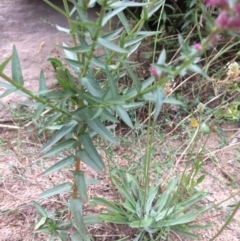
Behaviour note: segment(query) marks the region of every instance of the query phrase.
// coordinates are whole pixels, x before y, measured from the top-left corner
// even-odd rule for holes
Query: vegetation
[[[50,128],[56,130],[40,151],[46,158],[62,154],[63,158],[44,171],[41,175],[47,175],[65,169],[73,175],[74,181],[56,185],[40,194],[41,199],[68,192],[70,196],[66,204],[72,216],[67,220],[58,218],[54,212],[50,213],[37,202],[32,202],[41,217],[35,227],[35,232],[42,232],[49,235],[49,240],[94,240],[88,229],[88,225],[105,222],[126,226],[132,232],[120,240],[165,240],[172,234],[185,236],[191,239],[198,239],[194,230],[208,227],[196,222],[201,214],[219,205],[201,205],[209,193],[197,187],[204,181],[205,176],[202,172],[202,163],[205,144],[212,131],[217,131],[216,122],[225,119],[233,121],[239,120],[239,67],[236,61],[238,54],[234,52],[239,44],[237,30],[239,30],[240,6],[238,2],[223,0],[208,0],[204,2],[199,0],[174,2],[158,0],[146,1],[72,1],[63,0],[65,9],[61,9],[48,0],[43,0],[68,19],[69,29],[58,27],[72,38],[74,46],[60,45],[66,56],[64,63],[61,59],[49,58],[60,88],[47,89],[43,70],[40,74],[38,92],[33,92],[25,88],[17,50],[14,46],[12,55],[0,65],[0,77],[9,83],[1,83],[6,89],[2,97],[14,92],[31,97],[29,101],[22,104],[35,109],[34,120],[44,119],[44,123],[39,134]],[[161,165],[156,165],[154,154],[155,149],[154,142],[155,129],[166,121],[165,116],[170,121],[175,107],[180,114],[176,118],[189,119],[191,131],[186,147],[180,157],[167,173],[160,175]],[[145,147],[137,152],[143,152],[142,164],[124,168],[113,161],[105,162],[99,152],[106,140],[111,145],[104,151],[110,160],[112,145],[121,145],[121,136],[114,134],[116,123],[126,126],[131,134],[141,135],[140,141]],[[110,180],[114,196],[112,200],[102,197],[88,197],[88,187],[98,181],[85,177],[84,164],[100,175],[104,173]],[[142,77],[138,68],[130,57],[149,42],[147,51],[143,52],[145,58],[151,61],[148,77]],[[88,18],[87,9],[93,7],[96,3],[101,6],[97,21],[93,21]],[[84,215],[84,209],[86,205],[104,207],[104,211],[94,215]],[[238,201],[223,228],[229,223],[240,206]],[[11,61],[12,67],[12,76],[5,75],[4,69]],[[187,160],[182,171],[176,170],[182,157]],[[112,30],[112,18],[117,18],[120,24]],[[136,117],[139,113],[144,113],[145,125]],[[194,82],[186,97],[183,89],[190,88],[188,80]],[[205,142],[200,148],[197,143],[200,138],[205,138]],[[228,66],[224,71],[220,70],[219,64]],[[181,127],[182,120],[173,129]],[[102,55],[95,54],[100,48]],[[42,116],[43,111],[47,111],[47,116]],[[211,239],[215,239],[223,229]],[[216,75],[218,80],[212,80]]]

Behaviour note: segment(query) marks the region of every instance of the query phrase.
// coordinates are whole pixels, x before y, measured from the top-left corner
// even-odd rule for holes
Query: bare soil
[[[50,212],[54,210],[58,213],[65,213],[64,218],[69,218],[69,213],[64,204],[69,198],[67,194],[60,195],[60,199],[55,197],[45,200],[38,199],[38,194],[54,185],[73,180],[72,176],[65,171],[46,176],[40,176],[41,172],[57,161],[60,157],[49,159],[42,159],[38,154],[39,146],[44,139],[39,139],[31,140],[25,130],[19,131],[1,131],[0,137],[2,141],[0,161],[0,234],[1,240],[6,241],[46,240],[46,237],[40,234],[33,234],[34,227],[39,217],[30,203],[34,200],[39,202]],[[207,205],[212,203],[218,204],[235,194],[239,193],[240,180],[239,176],[240,166],[239,159],[240,155],[237,146],[227,146],[223,148],[219,148],[219,136],[212,134],[206,145],[208,155],[205,155],[203,159],[203,169],[202,174],[206,175],[204,182],[198,186],[198,189],[203,189],[211,193],[208,197],[202,204]],[[229,205],[236,204],[239,199],[239,194],[221,204],[216,208],[200,216],[195,224],[212,224],[211,228],[199,231],[200,240],[205,241],[210,240],[222,226],[232,210]],[[102,225],[97,224],[89,227],[90,232],[92,233],[95,240],[99,240],[113,241],[127,235],[134,237],[134,231],[124,226],[106,224]],[[161,172],[164,180],[173,175],[178,175],[183,170],[186,159],[182,158],[179,162],[179,155],[173,156],[171,161],[174,163],[178,162],[177,169],[173,172],[165,165],[169,157],[164,148],[160,148],[161,144],[156,142],[156,146],[158,146],[157,156],[154,158],[155,164],[162,168]],[[113,199],[113,195],[110,182],[107,175],[99,176],[86,167],[84,167],[87,177],[96,178],[101,180],[100,184],[91,186],[88,191],[89,197],[98,196],[105,197],[109,199]],[[123,167],[136,166],[136,160],[139,160],[139,156],[134,149],[127,147],[116,147],[113,154],[116,164]],[[216,240],[221,241],[231,240],[236,241],[240,240],[240,234],[239,230],[240,222],[240,211],[238,211],[233,220]],[[96,214],[105,209],[99,208],[94,208],[87,205],[83,211],[87,214]],[[165,143],[172,150],[179,147],[179,141],[168,138]],[[170,240],[175,241],[180,240],[191,241],[189,240],[172,234]],[[224,127],[228,137],[232,135],[231,131],[227,131],[233,126]],[[108,160],[103,151],[99,150],[104,161]],[[203,143],[205,139],[199,140],[199,146]]]

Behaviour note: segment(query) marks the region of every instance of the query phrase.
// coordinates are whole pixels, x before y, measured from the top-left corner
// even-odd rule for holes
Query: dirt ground
[[[37,136],[30,136],[26,134],[29,130],[24,129],[12,130],[0,127],[0,241],[15,241],[46,240],[44,236],[33,234],[33,229],[38,217],[35,210],[30,203],[34,200],[38,201],[50,211],[55,209],[61,212],[64,206],[63,204],[68,196],[62,195],[60,200],[53,198],[41,201],[38,197],[39,193],[54,185],[73,178],[63,171],[46,177],[38,176],[45,168],[57,160],[52,159],[46,162],[38,155],[38,151],[44,141]],[[53,25],[57,24],[63,27],[67,27],[65,19],[42,1],[36,0],[0,0],[0,63],[11,54],[13,45],[16,45],[21,62],[26,87],[37,91],[40,69],[44,70],[48,86],[55,85],[52,69],[46,58],[62,55],[55,45],[62,42],[71,43],[70,37],[58,31]],[[205,203],[218,203],[239,191],[240,181],[240,155],[237,142],[234,146],[219,147],[220,137],[214,133],[207,143],[208,157],[204,159],[204,172],[207,178],[200,186],[211,193]],[[221,227],[232,209],[228,206],[239,201],[239,195],[223,203],[215,212],[205,214],[200,218],[200,222],[205,223],[211,222],[214,226],[209,229],[199,232],[201,241],[208,241]],[[117,240],[125,235],[124,230],[109,226],[96,226],[91,227],[95,240]],[[233,221],[216,241],[240,241],[240,211],[238,211]],[[11,95],[2,99],[3,104],[0,110],[0,125],[9,119],[11,115],[7,111],[6,105],[14,106],[23,99],[16,95]],[[101,176],[102,181],[100,185],[94,185],[89,191],[89,195],[111,196],[108,180]],[[132,149],[117,148],[114,153],[115,159],[123,166],[129,165],[131,160],[122,154],[127,152],[131,155]],[[231,137],[237,130],[227,125],[224,129],[227,138]],[[171,146],[176,146],[180,145],[179,141],[169,139],[165,144]],[[96,177],[95,173],[87,169],[88,177]],[[175,235],[172,240],[186,240]],[[164,160],[165,156],[159,156],[159,162]],[[5,71],[10,74],[10,67]],[[180,160],[180,167],[185,161]]]
[[[14,241],[47,240],[45,236],[38,234],[33,234],[34,227],[38,219],[36,212],[30,203],[34,200],[42,204],[49,212],[56,210],[58,215],[65,212],[66,218],[68,212],[64,204],[68,199],[68,195],[64,194],[57,198],[54,197],[46,200],[39,199],[38,196],[41,192],[55,185],[68,181],[72,181],[72,177],[66,171],[57,173],[47,176],[38,176],[42,171],[57,161],[59,157],[44,160],[38,154],[39,145],[44,139],[33,139],[26,134],[26,130],[16,130],[4,131],[2,129],[0,135],[2,143],[0,150],[0,238],[1,241]],[[239,192],[240,180],[239,176],[240,166],[239,162],[240,156],[239,149],[235,146],[227,146],[223,148],[219,148],[219,136],[212,134],[206,145],[208,155],[203,158],[203,172],[206,176],[204,182],[197,187],[211,193],[202,204],[207,205],[212,203],[218,204],[235,194]],[[201,241],[209,241],[222,226],[232,210],[231,205],[236,204],[239,200],[240,194],[223,203],[218,207],[200,216],[197,223],[200,224],[207,224],[211,223],[212,227],[208,229],[198,232]],[[120,226],[102,225],[97,225],[89,226],[95,240],[100,241],[113,241],[130,234],[130,232]],[[91,186],[88,191],[89,197],[98,196],[102,196],[111,199],[113,196],[110,186],[109,180],[107,176],[99,176],[87,168],[85,170],[87,177],[101,179],[100,184]],[[116,164],[125,167],[131,166],[139,157],[131,147],[119,147],[114,149],[113,153]],[[228,225],[226,229],[216,240],[219,241],[236,241],[240,240],[240,209],[235,216],[233,221]],[[160,143],[155,142],[158,147],[157,154],[154,160],[157,165],[162,168],[167,161],[169,157],[164,148],[160,148]],[[172,150],[180,146],[180,141],[169,138],[165,143]],[[88,214],[97,214],[100,210],[86,206],[84,212]],[[183,169],[185,159],[180,159],[176,173],[177,174]],[[232,135],[232,126],[226,126],[225,129],[227,138]],[[175,241],[179,240],[186,241],[191,241],[187,239],[173,235],[170,240]],[[179,155],[172,156],[171,162],[176,163],[179,159]],[[162,175],[166,175],[169,169],[161,169]],[[103,152],[99,151],[103,158],[107,164],[107,159]],[[202,139],[199,144],[204,143]]]

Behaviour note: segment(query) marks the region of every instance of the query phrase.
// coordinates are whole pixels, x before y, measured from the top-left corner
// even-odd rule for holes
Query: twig
[[[179,235],[175,232],[171,230],[171,234],[172,233],[181,241],[182,241],[182,240]]]
[[[20,129],[20,127],[16,126],[8,125],[0,124],[0,128],[13,129]]]

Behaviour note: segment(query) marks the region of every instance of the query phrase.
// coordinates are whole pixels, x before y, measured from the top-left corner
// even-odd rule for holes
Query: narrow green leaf
[[[48,122],[44,125],[44,129],[45,128],[49,126],[55,122],[57,122],[57,121],[62,115],[62,113],[55,113],[57,114],[53,114],[50,118]]]
[[[136,206],[135,208],[131,203],[132,202],[129,202],[128,200],[126,201],[121,205],[129,211],[135,214],[136,210]]]
[[[79,41],[82,47],[83,46],[87,48],[88,46],[88,44],[86,40],[84,39],[86,38],[83,32],[78,31],[77,34]]]
[[[119,123],[119,121],[116,117],[112,115],[112,113],[106,109],[104,109],[102,113],[101,114],[101,115],[104,119],[114,123]]]
[[[93,114],[89,116],[90,121],[91,120],[95,120],[94,119],[100,116],[104,109],[102,108],[95,108],[92,113]]]
[[[33,102],[29,102],[31,101],[27,102],[21,102],[21,105],[23,105],[37,109],[37,108],[39,105],[39,103]]]
[[[119,105],[115,107],[115,109],[117,113],[120,117],[125,123],[126,124],[131,128],[133,128],[133,125],[131,120],[128,114],[124,108],[121,106]]]
[[[48,98],[46,99],[60,99],[72,97],[76,95],[77,94],[72,92],[74,91],[68,90],[62,90],[64,91],[55,92],[51,92],[46,96],[44,96]]]
[[[83,133],[85,134],[80,134],[78,137],[79,139],[86,151],[92,159],[93,160],[94,160],[97,165],[102,169],[104,168],[104,164],[94,145],[93,144],[91,139],[88,133]]]
[[[74,232],[71,236],[71,241],[85,241],[83,237],[77,232],[75,234]]]
[[[201,183],[203,183],[201,182],[205,179],[205,175],[201,175],[197,180],[196,183],[197,185]]]
[[[58,231],[58,235],[60,240],[64,241],[68,241],[69,239],[69,234],[67,232],[60,230],[62,231]],[[54,237],[53,241],[55,240],[55,234]]]
[[[0,74],[2,74],[5,68],[12,58],[12,55],[8,57],[0,66]]]
[[[99,61],[97,58],[93,58],[90,60],[91,66],[92,66],[105,70],[106,66],[103,62]]]
[[[10,89],[14,88],[16,87],[11,84],[5,82],[1,82],[0,80],[0,86],[5,87],[3,88]]]
[[[164,223],[165,228],[167,226],[172,226],[176,225],[185,224],[191,222],[197,218],[199,216],[200,212],[191,212],[189,213],[181,216],[177,216],[176,218],[168,220],[168,221]]]
[[[130,65],[124,64],[124,66],[127,70],[130,75],[130,76],[133,81],[135,85],[135,87],[137,91],[138,95],[141,91],[141,88],[142,86],[140,81],[138,77],[137,76],[129,66]]]
[[[81,116],[81,117],[87,124],[91,129],[97,133],[102,137],[114,144],[118,144],[118,143],[114,138],[111,133],[99,119],[97,118],[93,120],[89,120],[88,116],[84,113]]]
[[[109,70],[107,65],[106,64],[105,68],[108,80],[112,95],[112,97],[117,97],[118,95],[118,93],[117,84]]]
[[[150,217],[146,217],[142,220],[136,221],[131,222],[129,225],[130,227],[135,228],[144,228],[148,227],[152,224],[153,220],[154,219]]]
[[[147,200],[145,206],[145,213],[148,214],[149,214],[151,209],[152,209],[153,205],[153,201],[154,201],[158,193],[159,189],[159,185],[151,187],[150,188]]]
[[[47,61],[49,61],[52,65],[55,71],[58,69],[56,68],[59,68],[63,66],[62,62],[58,59],[54,58],[48,58]]]
[[[62,48],[71,52],[78,53],[85,53],[89,52],[90,48],[89,46],[85,47],[87,46],[81,46],[71,47],[67,47],[63,45],[59,45],[56,47],[58,47]]]
[[[169,196],[174,190],[175,188],[176,190],[177,184],[177,180],[178,182],[177,178],[173,178],[169,183],[164,192],[158,200],[157,203],[156,203],[154,208],[158,210],[158,213],[161,212],[161,211],[165,206],[166,205],[169,198]]]
[[[179,34],[178,36],[179,46],[181,46],[183,52],[186,52],[184,53],[188,52],[189,48],[188,44],[184,41],[183,37]]]
[[[14,87],[14,88],[9,89],[4,92],[4,93],[0,95],[0,98],[2,98],[8,95],[14,93],[12,92],[16,92],[17,88]]]
[[[116,96],[118,97],[109,98],[105,99],[106,103],[108,103],[112,105],[121,105],[125,104],[125,100],[123,96]]]
[[[179,203],[179,205],[183,206],[182,207],[182,211],[184,211],[191,207],[196,203],[204,199],[208,196],[208,194],[203,192],[196,192],[198,193],[194,194],[185,200]]]
[[[166,61],[166,51],[164,48],[161,53],[157,62],[157,64],[159,64],[164,65]]]
[[[106,199],[99,197],[93,197],[93,201],[97,203],[98,205],[103,206],[107,206],[105,207],[109,209],[107,210],[109,210],[116,213],[117,214],[122,214],[124,216],[126,215],[125,211],[124,211],[115,204],[114,202],[106,200]]]
[[[90,235],[87,230],[86,226],[83,219],[82,209],[82,205],[83,205],[81,200],[77,198],[71,198],[70,201],[70,206],[71,212],[73,216],[74,221],[74,225],[77,229],[81,235],[86,241],[89,240],[90,236]]]
[[[199,240],[199,237],[196,235],[192,233],[188,232],[183,229],[175,227],[173,227],[172,230],[178,234],[187,238],[191,240]]]
[[[102,220],[98,217],[100,216],[92,215],[87,215],[89,216],[84,216],[83,219],[84,219],[84,223],[87,225],[93,225],[102,223]]]
[[[46,217],[42,217],[35,226],[34,229],[34,231],[41,230],[42,227],[46,224],[49,219]]]
[[[61,27],[62,26],[56,25],[56,28],[60,31],[66,33],[70,35],[71,34],[70,31],[71,33],[70,29]]]
[[[131,26],[130,28],[129,22],[124,13],[125,12],[119,12],[118,15],[118,17],[125,29],[128,34],[131,30]]]
[[[72,172],[77,185],[77,187],[78,193],[81,199],[81,200],[86,201],[88,200],[87,187],[84,175],[84,172],[82,171],[74,171]]]
[[[73,64],[72,65],[71,60],[74,61],[78,61],[78,59],[76,53],[74,53],[65,49],[64,50],[64,54],[65,52],[66,59],[69,63],[72,68],[75,72],[77,72],[80,70],[76,67],[77,66]],[[69,47],[64,43],[62,43],[63,48],[64,47]]]
[[[42,175],[47,175],[54,172],[58,171],[64,168],[66,168],[74,164],[75,162],[76,161],[74,156],[72,156],[74,155],[67,157],[58,162],[43,172]]]
[[[161,33],[161,31],[139,31],[134,34],[138,35],[142,35],[146,37],[145,38],[149,36],[151,36],[156,35]]]
[[[129,185],[127,185],[127,183],[121,180],[121,181],[117,178],[115,177],[117,176],[113,176],[113,181],[114,183],[117,187],[119,191],[127,201],[129,201],[132,205],[133,206],[135,207],[136,206],[136,202],[137,202],[134,198],[134,197],[131,192],[131,190],[129,190]]]
[[[102,22],[102,27],[105,26],[106,23],[116,15],[120,12],[121,12],[127,7],[119,7],[121,8],[117,8],[112,11],[110,11],[106,14],[104,16]]]
[[[46,210],[38,203],[34,201],[33,202],[32,201],[33,205],[41,216],[44,217],[48,217],[48,214]]]
[[[166,103],[174,105],[183,105],[183,103],[175,99],[170,97],[166,97],[163,101],[163,103]]]
[[[79,97],[80,97],[86,101],[94,105],[96,105],[96,103],[98,103],[102,105],[105,105],[105,101],[100,97],[93,96],[93,95],[87,92],[85,92],[85,93],[78,89],[75,90],[79,93]],[[90,110],[89,107],[88,109]]]
[[[90,167],[95,171],[100,174],[103,173],[103,169],[102,166],[100,166],[96,160],[92,159],[90,155],[88,154],[86,150],[76,151],[76,156],[81,159],[84,163]]]
[[[164,4],[165,4],[165,1],[164,0],[160,0],[159,2],[158,0],[150,10],[148,13],[147,19],[150,19],[153,14]]]
[[[110,32],[109,32],[106,34],[102,36],[102,38],[107,40],[110,41],[116,39],[120,38],[119,37],[119,34],[125,29],[122,27],[120,28],[119,28]]]
[[[166,205],[165,209],[164,209],[159,213],[158,211],[156,218],[155,216],[155,221],[158,222],[162,223],[159,225],[163,226],[163,223],[159,222],[162,220],[165,220],[167,216],[168,217],[172,217],[169,215],[173,215],[172,214],[175,210],[176,209],[176,205],[175,205],[171,207],[169,207]]]
[[[157,87],[154,94],[155,94],[156,98],[155,103],[154,118],[154,121],[156,121],[158,117],[162,107],[164,99],[166,95],[164,89],[161,87]]]
[[[127,54],[128,57],[134,52],[137,50],[141,43],[142,42],[139,42],[134,45],[130,47],[132,48],[128,49],[128,56]]]
[[[40,117],[41,113],[42,114],[46,107],[46,105],[39,103],[39,104],[34,114],[34,118],[36,119]]]
[[[198,65],[194,64],[192,64],[188,67],[189,69],[189,70],[195,73],[201,74],[204,78],[209,79],[209,77],[202,68],[201,69]]]
[[[145,89],[151,85],[155,80],[156,79],[152,76],[142,82],[142,87],[141,91],[145,90]]]
[[[131,102],[133,103],[128,103],[123,105],[124,108],[127,109],[134,108],[138,108],[143,106],[146,104],[143,102]]]
[[[95,79],[89,76],[81,78],[80,77],[80,82],[88,91],[90,93],[94,96],[98,97],[102,97],[103,96],[103,92],[99,84],[99,83],[100,82]]]
[[[13,47],[12,60],[12,79],[16,82],[21,86],[23,86],[24,82],[23,79],[22,72],[20,64],[20,62],[17,51],[15,46]]]
[[[40,149],[41,154],[42,153],[44,152],[52,146],[62,138],[66,135],[72,132],[72,131],[77,124],[77,122],[73,121],[69,123],[62,126],[62,127],[50,141],[44,146]]]
[[[105,222],[120,224],[123,224],[128,225],[129,223],[128,219],[126,218],[126,214],[125,216],[121,216],[121,215],[115,212],[111,213],[110,212],[108,213],[102,213],[98,216]]]
[[[43,157],[48,157],[53,156],[66,149],[68,149],[74,147],[77,143],[77,141],[75,139],[71,138],[69,139],[68,139],[59,143],[49,150],[48,151],[44,153]]]
[[[64,192],[70,192],[72,189],[72,184],[70,182],[66,182],[66,183],[61,184],[54,187],[43,192],[38,196],[41,198],[47,198],[51,196],[60,194]]]
[[[150,3],[140,3],[132,1],[114,1],[114,2],[109,4],[109,7],[113,8],[126,7],[137,7],[146,6]]]
[[[129,46],[133,45],[142,41],[145,37],[146,36],[142,36],[134,38],[133,38],[126,41],[124,45],[125,48]]]
[[[97,42],[101,45],[108,49],[112,50],[116,52],[123,53],[128,53],[128,51],[122,48],[115,44],[114,43],[102,38],[98,38]]]
[[[42,91],[46,91],[47,90],[46,81],[43,70],[41,70],[39,80],[39,92]]]
[[[74,85],[76,81],[76,80],[70,73],[68,69],[62,68],[57,68],[56,71],[56,77],[58,81],[58,82],[63,89],[67,91],[70,90],[74,90]]]

